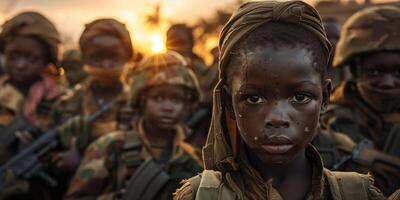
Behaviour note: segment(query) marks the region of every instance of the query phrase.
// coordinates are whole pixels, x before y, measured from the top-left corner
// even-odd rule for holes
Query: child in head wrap
[[[80,38],[79,43],[82,56],[83,65],[83,69],[87,76],[86,80],[75,86],[74,90],[61,98],[52,111],[52,115],[53,123],[58,125],[77,115],[82,117],[89,114],[92,114],[99,110],[102,105],[110,103],[112,107],[111,111],[106,113],[91,124],[87,124],[85,120],[78,119],[69,121],[62,126],[62,142],[68,147],[72,137],[77,137],[78,148],[82,154],[88,144],[100,136],[110,132],[116,130],[118,122],[118,116],[123,107],[126,103],[127,88],[122,81],[122,73],[125,67],[129,62],[132,56],[133,50],[130,35],[125,25],[114,19],[98,19],[88,24],[87,24]]]
[[[52,65],[56,65],[57,59],[59,41],[59,34],[55,27],[49,20],[39,13],[33,12],[24,12],[5,22],[0,37],[0,50],[4,57],[4,67],[5,73],[0,78],[0,116],[1,120],[0,123],[5,125],[11,121],[14,117],[22,115],[33,125],[39,125],[47,122],[46,117],[49,112],[49,109],[38,109],[39,107],[48,108],[53,100],[59,95],[59,91],[56,86],[54,81],[45,75],[46,70]]]
[[[214,92],[214,102],[213,119],[207,141],[203,151],[203,157],[206,170],[200,175],[185,181],[183,187],[176,192],[175,199],[268,199],[384,199],[379,190],[374,187],[372,178],[368,175],[332,172],[324,168],[318,152],[310,143],[317,134],[319,117],[325,110],[328,104],[331,85],[325,75],[331,49],[318,14],[310,5],[301,1],[256,1],[243,4],[225,26],[220,37],[220,75],[219,82]]]
[[[127,89],[122,80],[122,72],[131,59],[133,53],[133,49],[129,32],[124,24],[114,19],[98,19],[86,25],[79,41],[80,49],[87,78],[79,84],[75,86],[74,90],[61,98],[54,107],[52,111],[52,117],[53,123],[58,125],[63,123],[60,129],[62,145],[71,150],[59,154],[55,157],[54,161],[61,170],[67,172],[71,176],[75,171],[79,164],[81,155],[89,143],[103,135],[116,130],[119,123],[119,115],[123,107],[126,103]],[[105,104],[110,104],[111,110],[89,124],[86,119],[87,115],[93,114],[100,110]]]
[[[22,118],[27,123],[32,126],[43,130],[47,128],[48,116],[51,107],[60,93],[55,81],[47,73],[49,69],[57,64],[58,45],[60,44],[59,34],[55,26],[45,17],[39,13],[35,12],[24,12],[15,16],[3,24],[0,36],[0,53],[3,57],[2,63],[5,71],[0,77],[0,132],[9,126],[16,126],[11,123]],[[0,193],[0,199],[41,199],[56,198],[56,194],[45,185],[31,180],[20,180],[9,175],[9,181]],[[19,144],[32,142],[33,138],[32,134],[25,130],[20,130],[15,133],[18,138],[18,145],[15,145],[1,146],[1,154],[0,159],[2,163],[7,160],[17,152]]]
[[[133,75],[129,98],[129,106],[139,111],[139,116],[130,122],[131,128],[127,130],[122,130],[105,135],[94,142],[87,148],[84,158],[70,185],[66,199],[75,199],[91,197],[98,199],[138,199],[133,196],[148,200],[157,199],[172,199],[172,194],[179,185],[180,180],[196,174],[201,170],[194,149],[183,140],[190,130],[183,124],[186,111],[192,104],[200,101],[200,89],[196,78],[193,72],[187,68],[185,58],[174,52],[168,52],[163,54],[153,55],[141,61]],[[148,173],[157,169],[146,167],[147,160],[153,160],[162,166],[163,173],[169,174],[168,181],[164,182]],[[136,177],[140,187],[129,187],[129,183],[132,177]],[[122,197],[128,194],[132,196]]]

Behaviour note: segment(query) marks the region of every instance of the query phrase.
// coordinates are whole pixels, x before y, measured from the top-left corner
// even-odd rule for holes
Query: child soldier
[[[400,188],[400,150],[399,146],[400,140],[400,31],[400,11],[398,7],[381,6],[365,9],[355,14],[344,24],[334,60],[334,67],[342,67],[349,66],[354,78],[351,80],[342,82],[331,97],[332,104],[329,108],[323,121],[328,127],[334,131],[343,133],[350,137],[353,143],[350,147],[356,147],[355,151],[363,152],[368,149],[372,150],[368,157],[363,153],[356,155],[338,168],[342,170],[357,171],[363,173],[371,171],[375,178],[377,186],[387,195],[393,193],[395,189]],[[344,146],[344,141],[337,141],[337,147]],[[346,148],[351,151],[342,150],[346,153],[351,153],[352,148]]]
[[[89,143],[99,137],[105,134],[116,130],[118,123],[118,117],[126,103],[127,89],[121,79],[122,74],[125,67],[132,57],[133,51],[130,35],[125,25],[118,21],[113,19],[99,19],[87,24],[80,38],[79,43],[84,65],[84,71],[88,74],[87,79],[80,84],[76,86],[74,91],[63,96],[54,107],[51,115],[54,122],[57,125],[78,114],[82,118],[76,118],[63,125],[61,129],[62,141],[65,146],[78,147],[73,151],[69,151],[61,153],[54,157],[54,161],[61,170],[67,171],[73,174],[80,161],[79,157]],[[111,104],[112,109],[90,124],[86,123],[83,117],[96,112],[105,104]]]
[[[47,121],[48,109],[52,103],[60,93],[54,81],[45,75],[45,70],[52,65],[55,66],[57,62],[58,46],[60,42],[59,38],[59,34],[54,25],[46,18],[40,14],[35,12],[24,12],[5,22],[0,37],[0,50],[4,57],[4,64],[5,74],[0,77],[0,127],[6,125],[18,116],[24,116],[28,122],[35,126],[41,125]]]
[[[116,199],[120,198],[129,199],[135,199],[139,196],[143,199],[172,199],[172,194],[179,185],[181,179],[190,177],[201,171],[200,162],[191,146],[184,142],[185,135],[189,133],[188,128],[182,123],[187,110],[191,104],[200,100],[200,92],[197,80],[194,74],[187,66],[185,59],[175,52],[169,52],[164,54],[154,55],[144,59],[135,71],[131,80],[132,84],[129,103],[135,110],[139,110],[140,115],[132,120],[130,131],[118,131],[101,137],[87,148],[84,158],[70,185],[65,199],[77,199],[90,197],[98,199]],[[152,176],[151,173],[156,173],[158,168],[170,178],[163,180]],[[161,167],[151,167],[148,161],[155,160],[156,165]]]
[[[0,164],[9,159],[18,151],[21,144],[28,144],[33,140],[31,132],[24,130],[28,126],[39,129],[43,131],[47,128],[48,122],[48,115],[52,106],[61,93],[61,91],[57,86],[55,80],[48,76],[47,70],[52,67],[54,69],[57,62],[58,46],[60,42],[59,34],[54,25],[45,17],[39,13],[33,12],[22,12],[4,23],[2,31],[0,35],[0,51],[4,58],[4,65],[5,73],[0,78],[0,132],[2,136],[0,147]],[[7,184],[10,186],[0,192],[0,199],[47,199],[52,197],[51,191],[40,183],[33,181],[26,181],[11,179]],[[15,140],[11,139],[16,135],[21,140]]]
[[[301,1],[252,1],[242,5],[225,26],[220,37],[220,79],[214,93],[214,102],[213,119],[206,145],[203,149],[203,156],[206,170],[200,175],[185,181],[183,187],[176,192],[175,199],[268,199],[278,200],[309,199],[385,199],[373,184],[371,176],[354,173],[335,173],[323,168],[319,154],[309,142],[317,135],[319,116],[327,107],[330,90],[330,81],[325,75],[331,49],[323,28],[320,17],[313,7]]]

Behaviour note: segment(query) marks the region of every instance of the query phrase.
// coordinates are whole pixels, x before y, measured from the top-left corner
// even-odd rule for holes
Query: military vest
[[[325,176],[327,179],[330,191],[331,199],[336,200],[364,200],[369,199],[367,189],[370,183],[367,179],[363,178],[363,175],[357,173],[351,172],[333,172],[325,169],[324,172]],[[188,180],[190,183],[191,190],[192,190],[196,200],[230,200],[239,199],[239,197],[226,185],[221,181],[221,173],[216,171],[210,170],[204,170],[203,173]]]

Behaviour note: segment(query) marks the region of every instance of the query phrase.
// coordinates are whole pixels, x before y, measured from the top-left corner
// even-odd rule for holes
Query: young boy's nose
[[[173,109],[173,102],[170,100],[164,100],[162,103],[162,109],[165,111],[172,111]]]
[[[114,66],[115,65],[113,61],[109,59],[106,59],[102,61],[101,66],[102,67],[106,69],[113,68]]]
[[[400,79],[391,74],[385,74],[380,80],[378,84],[378,87],[382,89],[392,89],[397,87],[400,86]]]
[[[268,128],[288,128],[290,125],[289,121],[287,119],[285,112],[283,112],[285,105],[284,105],[281,103],[277,103],[275,107],[271,111],[265,118],[265,127]]]
[[[14,68],[15,66],[15,68],[20,70],[25,69],[25,67],[29,64],[28,60],[24,58],[21,58],[17,60],[16,60]]]

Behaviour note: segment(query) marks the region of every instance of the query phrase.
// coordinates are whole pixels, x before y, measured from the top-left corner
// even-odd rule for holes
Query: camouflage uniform
[[[56,86],[55,81],[43,73],[41,80],[32,85],[27,97],[8,82],[9,77],[6,73],[0,77],[0,128],[12,121],[15,117],[23,115],[33,125],[47,124],[47,116],[51,106],[54,101],[61,93],[61,89]],[[46,18],[39,13],[31,12],[26,12],[20,14],[5,22],[0,37],[0,52],[3,53],[6,44],[9,39],[19,36],[36,37],[45,43],[49,49],[50,59],[49,67],[57,64],[58,46],[60,42],[59,35],[54,25]]]
[[[71,183],[65,199],[93,198],[100,199],[113,199],[121,197],[120,190],[126,187],[126,183],[145,160],[152,159],[160,160],[166,147],[154,147],[147,138],[143,125],[143,118],[139,116],[132,121],[130,130],[123,131],[119,131],[103,136],[91,144],[87,149],[83,160]],[[172,51],[166,54],[156,55],[143,60],[135,71],[132,80],[132,86],[129,101],[129,105],[136,109],[140,107],[144,96],[143,93],[147,88],[166,84],[186,87],[190,92],[191,102],[197,102],[200,98],[200,94],[198,84],[194,74],[184,66],[185,61],[182,57]],[[158,193],[156,199],[171,199],[174,191],[178,186],[181,179],[187,178],[194,175],[201,170],[200,164],[200,159],[196,156],[195,151],[190,145],[184,142],[184,139],[190,130],[180,123],[175,126],[175,135],[172,144],[171,154],[164,169],[171,177],[167,186],[162,188]],[[134,150],[129,150],[127,147],[135,143],[141,147]]]
[[[327,113],[323,116],[322,124],[332,131],[339,132],[346,134],[351,141],[345,140],[335,140],[337,146],[344,155],[348,155],[352,153],[352,148],[365,139],[373,141],[374,148],[387,154],[400,158],[400,152],[398,146],[400,139],[400,113],[394,113],[388,117],[373,110],[372,108],[360,94],[356,86],[356,80],[343,81],[336,89],[331,96],[331,104],[328,109]],[[377,7],[363,10],[352,16],[344,25],[340,39],[338,43],[333,65],[338,68],[349,64],[354,73],[358,70],[357,59],[361,56],[372,52],[395,51],[400,51],[400,40],[398,35],[400,23],[400,9],[393,7]],[[343,164],[340,169],[365,173],[371,171],[371,166],[363,166],[350,160]],[[397,177],[393,177],[388,187],[384,187],[380,184],[381,189],[385,194],[389,194],[400,186],[400,181]],[[397,101],[394,99],[387,99],[387,101]],[[376,177],[378,183],[380,177]]]
[[[126,103],[128,88],[126,85],[121,82],[123,88],[120,94],[114,98],[111,102],[102,102],[98,99],[95,98],[92,86],[93,86],[93,82],[92,77],[88,76],[87,79],[78,84],[64,95],[60,99],[53,108],[51,113],[52,123],[57,125],[61,124],[71,117],[76,117],[75,120],[72,120],[62,125],[62,140],[64,145],[68,147],[72,137],[77,137],[79,149],[82,153],[88,144],[104,134],[109,133],[116,130],[119,122],[119,117],[124,110]],[[128,56],[131,57],[133,53],[132,45],[129,33],[125,25],[113,19],[98,19],[86,25],[86,27],[80,38],[80,44],[81,50],[86,43],[95,37],[105,35],[111,35],[117,37],[121,42],[123,44]],[[106,113],[89,125],[86,121],[84,116],[95,113],[99,110],[103,103],[111,103],[112,111]],[[120,78],[122,79],[122,74]]]
[[[232,49],[235,44],[263,24],[271,22],[280,23],[293,23],[306,29],[316,36],[324,46],[324,52],[329,57],[330,46],[323,29],[320,17],[313,7],[302,1],[252,1],[242,5],[225,26],[220,37],[220,46],[221,52],[219,70],[219,82],[214,91],[214,102],[212,122],[206,144],[203,149],[203,156],[205,169],[202,174],[184,181],[182,186],[175,194],[175,199],[186,200],[194,199],[201,200],[219,199],[223,200],[228,199],[246,200],[251,199],[262,199],[283,200],[281,195],[270,182],[264,181],[259,172],[249,162],[245,149],[244,143],[238,131],[236,119],[227,116],[223,92],[227,79],[225,71],[228,70]],[[309,145],[305,150],[307,159],[313,167],[310,189],[307,193],[305,199],[385,199],[379,190],[374,187],[372,178],[368,175],[362,175],[357,173],[337,172],[332,172],[324,168],[319,154],[313,146]]]
[[[49,115],[50,109],[57,99],[62,94],[63,89],[57,85],[55,80],[48,73],[47,69],[41,74],[41,78],[30,86],[26,96],[9,82],[10,76],[6,73],[0,76],[0,132],[6,128],[17,119],[21,118],[35,128],[40,129],[40,133],[48,128]],[[39,13],[33,12],[24,12],[17,15],[4,23],[0,38],[0,53],[3,53],[5,47],[8,41],[14,37],[22,36],[36,38],[45,44],[49,54],[49,62],[47,68],[55,69],[57,62],[58,46],[60,42],[59,34],[54,25],[45,17]],[[54,198],[58,195],[45,185],[34,180],[22,180],[14,177],[10,179],[9,188],[7,187],[2,191],[0,191],[0,199],[50,199]],[[5,144],[8,146],[0,145],[0,163],[4,162],[16,154],[19,149],[17,144]],[[13,175],[7,176],[12,177]]]

